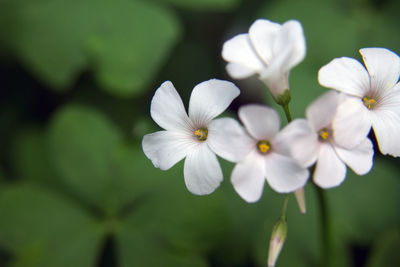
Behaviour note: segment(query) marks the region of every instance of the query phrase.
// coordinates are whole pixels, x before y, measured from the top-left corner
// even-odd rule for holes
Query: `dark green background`
[[[238,33],[246,32],[256,18],[267,18],[281,23],[290,19],[299,19],[303,25],[307,43],[307,58],[290,73],[292,98],[291,107],[294,117],[303,117],[305,106],[326,90],[317,84],[317,70],[335,57],[347,56],[359,58],[358,48],[374,46],[385,47],[400,53],[400,4],[395,0],[338,0],[280,1],[226,0],[0,0],[0,92],[0,266],[25,267],[62,267],[203,266],[266,266],[268,244],[271,230],[280,213],[283,197],[266,186],[261,200],[254,204],[245,203],[233,190],[229,178],[233,164],[221,160],[225,178],[223,184],[210,196],[193,196],[185,189],[181,162],[168,171],[156,170],[142,152],[140,143],[144,134],[159,130],[149,115],[151,95],[164,80],[171,80],[187,105],[191,89],[198,83],[211,78],[228,79],[220,53],[223,42]],[[377,150],[373,170],[365,177],[358,177],[349,170],[345,182],[339,187],[327,191],[333,229],[335,266],[400,267],[400,184],[398,159],[382,157]],[[300,214],[293,197],[289,200],[288,219],[288,237],[277,266],[319,266],[321,250],[319,216],[315,190],[311,184],[306,187],[307,215]],[[250,102],[268,102],[274,106],[268,93],[256,78],[235,82],[243,92],[225,115],[234,116],[239,105]]]

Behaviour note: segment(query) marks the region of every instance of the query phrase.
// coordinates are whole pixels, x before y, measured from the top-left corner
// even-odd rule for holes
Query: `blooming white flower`
[[[279,131],[280,127],[280,121],[278,113],[272,108],[254,104],[243,106],[239,109],[239,117],[246,129],[249,135],[245,134],[242,138],[242,142],[252,144],[246,152],[244,159],[236,164],[232,172],[231,181],[236,191],[242,198],[248,202],[255,202],[261,197],[264,185],[265,179],[267,180],[272,189],[280,193],[286,193],[294,191],[302,187],[306,182],[309,174],[308,170],[299,166],[294,159],[290,157],[286,142],[281,140]]]
[[[189,106],[189,117],[187,114],[181,99],[173,85],[170,81],[164,82],[157,90],[151,102],[151,115],[154,121],[165,130],[143,136],[142,145],[144,153],[152,162],[154,166],[163,170],[167,170],[181,160],[186,157],[184,165],[184,178],[188,190],[194,194],[202,195],[211,193],[218,187],[223,178],[223,174],[215,153],[224,158],[231,161],[236,161],[240,159],[241,151],[245,149],[245,144],[236,141],[237,137],[243,135],[244,130],[236,121],[230,118],[213,119],[224,111],[239,94],[239,89],[231,82],[213,79],[201,83],[194,87],[191,96]]]
[[[364,48],[359,50],[363,58],[366,69],[356,59],[345,57],[335,59],[320,69],[318,77],[319,83],[323,86],[337,90],[342,92],[349,96],[339,107],[334,122],[335,132],[334,137],[337,142],[349,148],[353,147],[361,143],[363,139],[367,136],[372,125],[381,153],[400,157],[400,83],[398,83],[400,72],[400,57],[388,49],[382,48]]]
[[[360,175],[366,174],[372,168],[373,154],[373,149],[371,141],[365,136],[361,143],[353,149],[346,149],[331,137],[336,133],[332,123],[335,119],[335,115],[339,102],[343,96],[334,91],[330,91],[321,96],[308,106],[306,113],[307,119],[297,119],[292,122],[282,130],[282,134],[290,144],[290,150],[292,155],[302,167],[308,167],[317,162],[313,177],[315,183],[323,188],[328,188],[337,186],[345,179],[346,173],[346,164],[356,173]]]
[[[304,59],[306,50],[305,39],[300,21],[292,20],[288,21],[281,25],[264,19],[258,19],[250,27],[248,34],[240,34],[225,42],[222,51],[222,57],[229,63],[226,67],[227,71],[232,78],[241,79],[258,73],[260,79],[269,87],[273,96],[277,100],[279,95],[283,95],[289,88],[289,83],[288,79],[290,69],[295,66]]]

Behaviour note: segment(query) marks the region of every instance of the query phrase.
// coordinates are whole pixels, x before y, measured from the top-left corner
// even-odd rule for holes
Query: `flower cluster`
[[[194,194],[203,195],[212,193],[221,183],[223,175],[216,155],[236,164],[231,173],[231,183],[238,194],[247,202],[257,202],[260,198],[266,181],[272,189],[279,193],[301,192],[313,169],[313,183],[322,188],[330,188],[340,185],[345,179],[347,166],[360,176],[369,173],[373,164],[373,144],[368,136],[372,127],[381,153],[400,157],[400,57],[392,51],[382,48],[362,48],[360,52],[364,61],[365,67],[355,59],[345,57],[334,59],[319,70],[318,79],[322,86],[333,89],[323,94],[308,106],[304,119],[296,119],[280,130],[280,117],[273,108],[257,104],[249,104],[239,108],[238,114],[241,124],[233,118],[215,118],[227,109],[233,100],[239,95],[240,91],[233,83],[214,79],[200,83],[192,91],[187,115],[183,104],[171,81],[164,82],[157,90],[151,102],[151,115],[154,121],[165,130],[143,136],[143,151],[156,167],[165,171],[184,158],[184,178],[188,190]],[[228,63],[226,68],[231,77],[240,79],[255,75],[268,87],[275,100],[287,110],[290,98],[289,83],[289,71],[304,59],[306,47],[303,31],[300,22],[291,20],[281,25],[261,18],[252,24],[248,33],[240,34],[225,42],[221,55]]]

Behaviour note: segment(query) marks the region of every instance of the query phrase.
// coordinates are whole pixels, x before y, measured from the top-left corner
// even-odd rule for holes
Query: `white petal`
[[[367,109],[359,98],[355,97],[346,97],[343,102],[339,104],[335,117],[332,123],[333,132],[333,136],[336,142],[339,146],[344,147],[349,149],[353,148],[357,146],[362,142],[368,134],[371,128],[371,112]]]
[[[211,122],[208,129],[209,130],[208,135],[207,142],[211,149],[219,156],[229,161],[237,162],[243,159],[251,150],[255,148],[255,140],[249,137],[244,128],[235,120],[231,118],[222,118],[220,119],[216,119]]]
[[[248,202],[255,202],[259,200],[262,194],[265,181],[264,167],[264,163],[263,158],[257,155],[257,151],[253,151],[243,161],[236,164],[232,172],[231,179],[233,186],[236,191],[242,198]]]
[[[371,88],[374,88],[376,90],[389,90],[396,84],[399,79],[400,73],[400,57],[393,52],[385,48],[364,48],[359,50],[362,56],[365,64],[370,76],[371,80]]]
[[[161,127],[167,130],[182,131],[186,131],[190,128],[191,122],[187,115],[181,99],[179,95],[173,85],[170,81],[166,81],[158,88],[155,94],[152,99],[151,104],[151,116],[156,123]]]
[[[295,161],[295,160],[289,157],[272,152],[265,157],[265,168],[266,178],[271,188],[277,192],[281,193],[285,193],[292,192],[304,186],[308,178],[309,174],[308,170],[299,166]]]
[[[205,127],[207,123],[227,109],[231,102],[240,94],[240,90],[232,83],[227,81],[212,79],[211,80],[205,81],[195,86],[191,94],[189,106],[189,116],[192,120],[196,126],[201,127],[201,126]]]
[[[287,58],[283,67],[283,70],[288,71],[299,63],[304,59],[306,51],[305,37],[303,31],[301,24],[295,20],[291,20],[286,22],[282,26],[282,31],[279,36],[277,45],[278,47],[286,45],[286,49],[290,50],[289,57]]]
[[[262,59],[265,63],[269,64],[273,56],[273,50],[274,42],[276,39],[279,32],[282,28],[280,24],[263,19],[257,19],[251,26],[249,30],[249,37],[257,53]]]
[[[319,146],[318,136],[316,132],[312,131],[307,120],[303,119],[296,119],[290,123],[284,128],[279,132],[274,141],[274,147],[278,148],[281,154],[290,155],[296,160],[298,164],[305,168],[309,167],[311,165],[316,161],[317,157],[318,146]]]
[[[257,72],[261,71],[265,66],[257,54],[253,47],[249,38],[248,34],[239,34],[224,43],[222,51],[222,55],[223,59],[230,63],[234,63],[242,65]]]
[[[323,188],[329,188],[337,186],[344,181],[346,174],[346,167],[345,165],[338,156],[333,148],[330,143],[323,143],[320,147],[318,159],[314,173],[313,178],[314,182],[319,186]]]
[[[388,154],[395,157],[400,157],[400,114],[396,113],[391,110],[379,110],[372,113],[372,124],[379,148],[382,154]]]
[[[373,156],[374,154],[372,142],[366,137],[365,140],[358,146],[350,150],[336,146],[335,148],[336,152],[342,161],[348,166],[356,173],[359,175],[363,175],[367,173],[371,170],[373,163]]]
[[[162,170],[166,170],[170,168],[185,157],[190,150],[196,146],[196,142],[188,136],[184,134],[178,132],[164,131],[155,132],[155,133],[144,135],[142,142],[142,147],[145,154],[152,162],[155,167]]]
[[[321,68],[318,73],[318,78],[319,82],[322,86],[340,91],[345,93],[351,95],[362,97],[369,91],[370,87],[370,80],[367,71],[360,62],[352,58],[343,57],[334,59],[329,63]]]
[[[241,79],[249,77],[255,74],[256,72],[252,69],[236,63],[228,63],[226,67],[226,70],[231,77],[235,79]]]
[[[332,121],[335,115],[339,100],[339,94],[334,91],[328,91],[319,97],[308,106],[306,110],[306,116],[311,126],[315,132],[327,127],[330,127]]]
[[[185,160],[184,167],[184,177],[186,185],[189,191],[194,194],[199,195],[206,195],[212,193],[220,184],[223,178],[222,171],[216,156],[209,148],[207,144],[203,143],[195,149],[190,151],[187,156]]]
[[[251,136],[258,140],[269,140],[273,139],[275,135],[279,132],[280,123],[280,119],[278,113],[273,109],[266,106],[254,104],[248,104],[250,105],[240,106],[238,113],[240,119]]]

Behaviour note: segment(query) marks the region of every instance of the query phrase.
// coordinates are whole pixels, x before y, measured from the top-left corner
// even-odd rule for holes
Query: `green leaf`
[[[24,65],[52,88],[58,90],[67,90],[74,83],[81,72],[88,68],[92,69],[102,88],[115,95],[122,96],[131,96],[143,90],[164,62],[173,45],[177,41],[180,31],[180,26],[174,15],[165,8],[145,1],[125,0],[108,1],[104,0],[76,0],[68,1],[56,0],[52,1],[46,0],[3,0],[0,4],[0,16],[4,22],[0,28],[1,40],[11,46]]]
[[[380,235],[377,242],[375,242],[371,255],[368,262],[367,267],[383,267],[400,266],[400,257],[399,253],[400,245],[400,229],[399,228],[395,229],[391,229],[384,231],[382,235]]]
[[[98,207],[107,208],[108,192],[114,176],[111,167],[111,161],[113,157],[113,152],[120,139],[120,135],[118,129],[105,117],[100,113],[87,107],[70,105],[59,110],[54,116],[50,125],[49,134],[49,145],[50,157],[61,178],[76,192],[82,197]]]
[[[35,267],[46,267],[59,266],[63,267],[76,266],[89,267],[94,265],[99,247],[103,234],[103,230],[97,222],[84,211],[59,195],[39,187],[26,184],[17,184],[9,186],[5,186],[0,189],[0,213],[2,217],[0,221],[0,242],[2,246],[15,254],[12,266]]]

